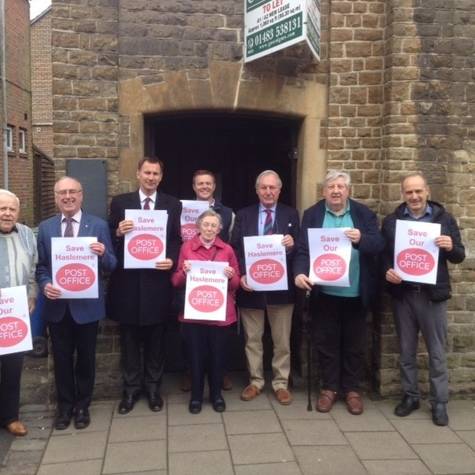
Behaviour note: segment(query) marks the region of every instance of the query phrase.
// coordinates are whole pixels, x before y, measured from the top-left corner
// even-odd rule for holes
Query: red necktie
[[[264,224],[263,233],[265,235],[269,235],[273,234],[272,215],[272,211],[269,209],[265,209],[266,216]]]
[[[151,209],[150,206],[150,202],[153,200],[149,197],[146,197],[144,201],[144,205],[143,209],[145,210],[149,210]]]

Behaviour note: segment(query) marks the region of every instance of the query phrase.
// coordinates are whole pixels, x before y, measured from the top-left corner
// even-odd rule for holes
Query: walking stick
[[[310,292],[306,292],[305,297],[303,311],[303,320],[305,324],[306,331],[307,347],[307,411],[313,411],[311,398],[312,386],[312,346],[311,323],[311,318],[309,305],[310,297]]]

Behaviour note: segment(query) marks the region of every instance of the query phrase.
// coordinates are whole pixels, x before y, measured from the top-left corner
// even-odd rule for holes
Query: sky
[[[30,0],[30,19],[34,18],[43,11],[51,4],[51,0]]]

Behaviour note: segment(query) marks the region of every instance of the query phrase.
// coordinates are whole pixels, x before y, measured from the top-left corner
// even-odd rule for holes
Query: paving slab
[[[251,464],[294,461],[294,456],[286,438],[282,433],[273,433],[271,434],[230,435],[228,439],[231,450],[232,459],[234,464]]]
[[[391,431],[395,429],[379,410],[374,407],[370,408],[366,408],[362,415],[352,415],[346,410],[346,406],[340,405],[336,405],[331,412],[332,416],[337,423],[340,429],[345,432],[348,431]]]
[[[116,402],[113,412],[113,417],[126,418],[137,417],[150,416],[148,417],[158,416],[164,411],[166,411],[166,398],[164,398],[164,406],[161,412],[157,412],[151,411],[149,407],[148,408],[148,403],[145,397],[143,397],[138,401],[137,401],[132,411],[127,414],[123,415],[118,413],[118,406],[120,401]]]
[[[297,463],[293,462],[284,462],[282,463],[263,464],[249,465],[239,465],[235,466],[235,471],[236,475],[303,475]]]
[[[103,432],[108,430],[111,422],[112,414],[114,407],[114,403],[106,403],[102,404],[97,404],[91,405],[89,411],[90,411],[91,423],[87,428],[79,430],[82,433],[99,432]],[[68,428],[60,431],[53,429],[53,435],[62,435],[76,433],[80,432],[74,427],[74,418]]]
[[[384,400],[380,401],[375,401],[374,404],[377,409],[381,411],[386,418],[391,419],[401,420],[402,418],[394,414],[394,410],[396,406],[400,401],[398,400]],[[420,409],[414,411],[409,415],[404,417],[404,420],[423,419],[430,420],[431,418],[430,406],[428,402],[424,400],[420,400]]]
[[[224,451],[197,452],[187,453],[180,453],[170,454],[170,462],[169,475],[234,475],[233,468],[229,451]]]
[[[449,427],[456,431],[461,430],[475,430],[475,405],[474,401],[463,400],[456,400],[448,404],[449,422]]]
[[[456,434],[467,444],[474,450],[475,450],[475,430],[471,431],[456,431]]]
[[[306,447],[294,447],[294,451],[301,470],[304,475],[367,475],[367,471],[360,462],[353,451],[350,446],[310,446]]]
[[[37,475],[62,475],[69,474],[74,475],[78,474],[83,475],[101,475],[103,462],[102,459],[73,462],[41,465]]]
[[[281,432],[282,428],[274,411],[268,410],[260,410],[258,411],[226,412],[223,416],[226,431],[227,435]]]
[[[109,443],[120,442],[134,441],[155,440],[166,439],[167,431],[167,421],[164,413],[161,417],[137,417],[125,419],[123,418],[114,418],[111,426],[109,438]]]
[[[113,443],[108,445],[104,463],[103,474],[112,474],[142,471],[161,470],[167,468],[167,462],[166,441],[162,440],[155,440],[153,441],[127,442],[123,443]]]
[[[460,443],[461,439],[448,427],[435,426],[432,421],[418,420],[394,420],[392,423],[398,431],[410,444],[453,443]]]
[[[415,453],[400,435],[396,432],[346,432],[345,435],[356,453],[360,459],[371,459],[375,460],[380,459],[414,459],[418,457]]]
[[[463,444],[417,444],[412,447],[433,473],[442,475],[457,474],[457,475],[466,474],[474,475],[475,471],[475,453],[470,448]]]
[[[307,411],[307,404],[306,400],[294,400],[291,405],[287,406],[283,406],[276,401],[272,401],[272,406],[275,411],[278,415],[281,420],[298,419],[302,419],[309,420],[307,419],[322,420],[331,420],[332,418],[331,413],[321,413],[315,410],[314,405],[312,407],[312,411]]]
[[[234,397],[225,397],[226,403],[226,411],[243,411],[264,410],[268,410],[272,409],[272,405],[266,393],[262,393],[254,399],[250,401],[242,401],[240,398],[240,393]]]
[[[431,473],[425,465],[419,460],[367,460],[362,462],[363,464],[370,475],[431,475]]]
[[[291,445],[346,445],[347,441],[337,425],[333,420],[284,420],[282,424],[288,439]]]
[[[62,462],[66,462],[82,460],[101,459],[104,457],[107,439],[107,432],[93,432],[89,433],[84,432],[80,433],[76,433],[53,436],[50,439],[43,457],[42,463],[46,464]]]
[[[223,424],[200,424],[198,425],[176,426],[169,427],[168,436],[168,449],[169,453],[180,452],[203,451],[222,450],[228,450]]]
[[[222,423],[222,418],[221,413],[215,412],[209,403],[203,403],[202,410],[199,414],[190,414],[188,407],[188,402],[185,404],[170,404],[168,408],[168,424],[171,426],[177,425],[208,424],[213,423],[215,424]]]

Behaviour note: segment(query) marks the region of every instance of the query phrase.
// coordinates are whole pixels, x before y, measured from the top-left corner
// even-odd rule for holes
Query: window
[[[12,152],[13,150],[13,129],[11,126],[7,126],[6,128],[6,132],[5,136],[6,138],[7,150],[8,152]]]
[[[26,130],[22,129],[21,129],[19,131],[19,152],[25,154],[27,151]]]

